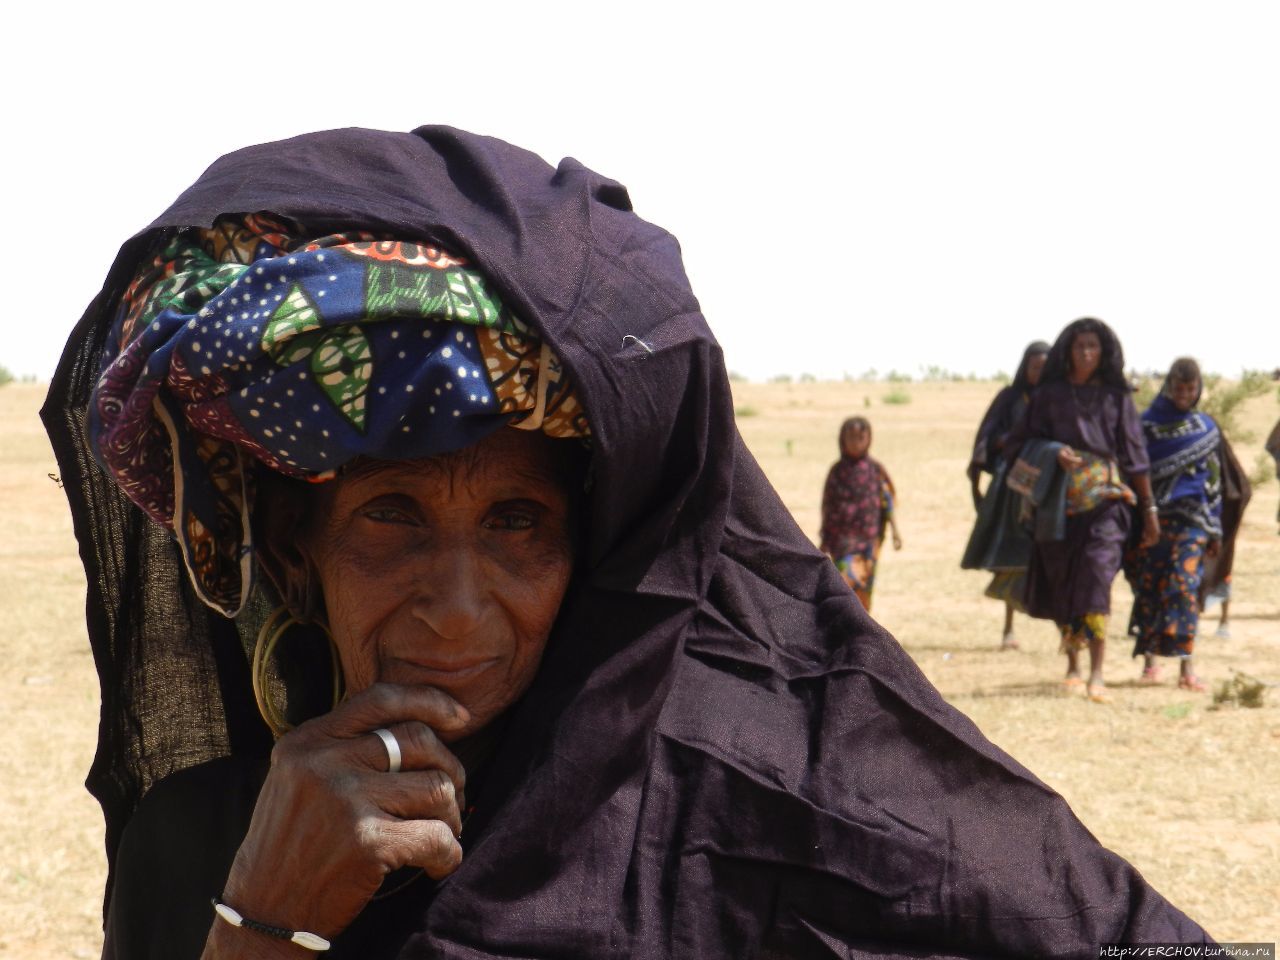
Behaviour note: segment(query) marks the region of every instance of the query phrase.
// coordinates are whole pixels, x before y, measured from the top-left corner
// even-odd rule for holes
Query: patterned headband
[[[131,500],[176,536],[195,589],[205,604],[235,617],[251,593],[254,569],[251,530],[252,458],[287,476],[322,482],[355,456],[416,459],[462,448],[505,424],[558,437],[587,437],[589,425],[557,356],[507,308],[485,279],[462,258],[437,246],[347,233],[302,240],[299,230],[263,214],[220,218],[211,229],[188,229],[168,237],[126,291],[114,325],[105,364],[90,404],[90,433],[99,462]]]

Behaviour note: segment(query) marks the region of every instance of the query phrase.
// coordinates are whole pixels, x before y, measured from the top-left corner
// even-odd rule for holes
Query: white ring
[[[381,739],[386,749],[388,757],[388,773],[398,773],[401,769],[402,756],[399,744],[394,734],[388,728],[378,728],[371,731]]]

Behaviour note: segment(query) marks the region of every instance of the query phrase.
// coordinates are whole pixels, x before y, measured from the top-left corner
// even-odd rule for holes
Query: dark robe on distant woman
[[[1222,537],[1221,546],[1217,556],[1205,558],[1198,599],[1201,611],[1207,611],[1216,603],[1230,602],[1235,544],[1245,510],[1252,496],[1252,488],[1246,471],[1237,458],[1225,434],[1222,433],[1218,453],[1222,468]],[[1219,636],[1225,636],[1225,612],[1223,622],[1219,629]]]
[[[1103,634],[1110,609],[1111,585],[1121,566],[1122,552],[1130,529],[1134,496],[1124,480],[1134,474],[1148,472],[1149,464],[1140,418],[1127,388],[1099,383],[1074,385],[1064,379],[1042,384],[1033,395],[1026,417],[1013,431],[1007,444],[1011,453],[1029,439],[1045,439],[1067,444],[1086,461],[1081,467],[1071,471],[1067,479],[1065,536],[1059,540],[1035,540],[1031,552],[1025,598],[1026,611],[1032,616],[1055,621],[1062,632],[1064,648],[1082,649],[1091,638]]]
[[[1048,354],[1051,345],[1037,340],[1026,348],[1013,382],[999,391],[983,418],[978,430],[967,474],[974,483],[981,472],[991,473],[991,479],[978,510],[978,515],[961,563],[962,569],[985,569],[995,574],[984,594],[1021,608],[1031,541],[1020,519],[1021,498],[1006,487],[1005,480],[1010,462],[1005,455],[1009,433],[1025,415],[1034,388],[1028,378],[1028,368],[1033,357]]]
[[[1280,420],[1278,420],[1267,440],[1265,446],[1266,451],[1274,458],[1276,467],[1277,478],[1280,478]],[[1280,521],[1280,510],[1278,510],[1277,516],[1277,520]]]

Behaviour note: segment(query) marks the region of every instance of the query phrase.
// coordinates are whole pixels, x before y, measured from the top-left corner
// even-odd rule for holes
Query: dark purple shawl
[[[587,547],[536,683],[516,710],[469,828],[465,862],[430,901],[402,957],[972,957],[998,955],[1093,958],[1101,941],[1201,940],[1203,932],[1153,891],[1128,863],[1100,847],[1060,797],[993,745],[937,694],[897,643],[865,614],[830,562],[803,535],[737,435],[726,367],[687,282],[674,238],[632,214],[625,188],[567,159],[556,168],[504,142],[426,126],[410,134],[339,130],[249,148],[219,160],[144,234],[127,244],[68,345],[43,414],[55,445],[88,578],[88,628],[104,690],[99,749],[88,784],[105,809],[110,856],[141,794],[163,775],[221,755],[259,750],[267,738],[254,712],[242,647],[262,610],[251,610],[239,628],[200,605],[186,584],[174,546],[98,473],[84,443],[84,410],[115,301],[156,229],[210,224],[219,213],[266,210],[308,222],[370,228],[437,241],[470,256],[563,358],[583,397],[595,440]]]

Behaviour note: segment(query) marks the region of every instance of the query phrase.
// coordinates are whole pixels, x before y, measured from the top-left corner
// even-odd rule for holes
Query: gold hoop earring
[[[257,635],[252,657],[251,672],[253,694],[260,713],[277,740],[293,728],[276,703],[267,694],[267,672],[275,649],[281,637],[292,627],[307,623],[293,615],[286,606],[281,605],[273,610],[264,622]],[[332,666],[333,688],[333,707],[337,706],[341,699],[342,673],[338,649],[327,626],[319,621],[312,621],[324,634],[328,642]]]

